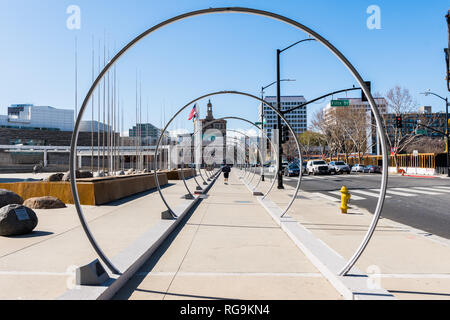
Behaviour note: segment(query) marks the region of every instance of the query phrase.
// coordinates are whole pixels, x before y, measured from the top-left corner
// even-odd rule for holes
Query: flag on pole
[[[197,111],[197,105],[194,105],[194,106],[190,114],[188,119],[189,121],[196,118],[198,114]]]

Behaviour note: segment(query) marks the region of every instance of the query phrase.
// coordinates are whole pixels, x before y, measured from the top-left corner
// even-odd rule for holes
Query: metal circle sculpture
[[[389,157],[387,153],[387,142],[383,127],[383,123],[374,99],[370,91],[367,87],[362,77],[356,69],[342,53],[323,37],[311,29],[296,21],[280,15],[270,12],[256,9],[239,7],[224,7],[222,8],[211,8],[185,13],[162,22],[150,28],[138,36],[120,50],[109,62],[99,74],[93,83],[85,97],[75,124],[74,131],[71,141],[70,172],[71,182],[71,186],[76,210],[82,226],[91,244],[99,257],[113,273],[118,274],[120,273],[106,256],[96,242],[90,231],[83,214],[76,185],[76,176],[75,171],[77,144],[81,121],[88,104],[94,91],[97,87],[100,81],[116,62],[120,58],[132,47],[141,40],[157,30],[171,24],[191,17],[217,13],[241,13],[257,15],[274,19],[283,22],[296,28],[310,35],[334,54],[344,65],[354,77],[362,89],[368,100],[375,119],[383,153],[383,170],[380,194],[370,227],[362,242],[352,257],[339,273],[339,275],[346,275],[354,265],[364,251],[373,235],[378,224],[385,200],[388,177],[388,165]]]
[[[155,154],[155,158],[157,158],[159,149],[163,138],[168,128],[178,115],[179,115],[190,106],[201,100],[212,96],[219,95],[229,94],[240,95],[248,97],[255,99],[271,109],[282,119],[287,126],[294,139],[300,158],[300,163],[302,163],[301,149],[299,143],[298,138],[290,124],[281,112],[274,107],[269,104],[264,100],[251,94],[243,92],[235,91],[220,91],[218,92],[210,93],[197,98],[191,101],[184,106],[179,109],[166,124],[162,131],[156,147]],[[158,191],[163,201],[172,217],[177,218],[177,214],[173,211],[163,195],[158,179],[157,175],[155,175],[155,183],[158,189]],[[283,211],[281,218],[288,212],[297,197],[300,187],[302,178],[301,175],[298,181],[297,186],[295,191],[291,198],[291,199],[287,206]],[[269,191],[272,189],[273,185]],[[266,194],[264,198],[268,195]],[[251,172],[248,173],[251,175]]]
[[[255,127],[259,130],[263,129],[261,128],[254,123],[245,118],[233,116],[227,116],[229,117],[224,117],[207,122],[205,126],[207,127],[213,124],[222,120],[237,120],[245,122]],[[270,141],[272,148],[274,151],[276,155],[278,155],[277,149],[271,139],[269,139],[267,135],[262,131],[262,135],[269,141]],[[263,200],[270,193],[275,183],[274,179],[268,191],[264,194]],[[253,189],[254,191],[258,187],[261,181],[262,177],[262,174],[258,182]],[[258,152],[259,152],[261,156],[261,160],[263,157],[262,152],[258,147]],[[227,129],[227,131],[233,131],[242,134],[241,132],[234,130]],[[186,183],[184,183],[186,188],[188,189],[189,194],[191,194],[190,190],[187,187]],[[279,160],[278,156],[277,156],[276,159],[277,165]],[[195,136],[198,131],[193,132],[193,136]],[[184,174],[182,174],[182,178],[184,179]],[[262,171],[263,170],[263,166],[261,166]],[[199,186],[198,182],[196,182],[198,186]]]

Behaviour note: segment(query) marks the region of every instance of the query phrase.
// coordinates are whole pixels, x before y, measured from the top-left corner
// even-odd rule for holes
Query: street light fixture
[[[287,50],[301,43],[309,41],[317,41],[312,38],[308,38],[296,42],[289,46],[281,50],[277,48],[277,107],[280,113],[282,112],[281,103],[281,87],[280,72],[281,74],[280,67],[280,55]],[[278,189],[284,189],[283,182],[282,166],[283,148],[281,142],[281,136],[282,132],[281,123],[281,119],[279,115],[277,117],[278,143],[279,147],[278,154],[279,159],[278,164],[278,174],[277,172],[278,180]]]
[[[262,175],[262,179],[260,179],[264,182],[265,181],[264,168],[264,160],[265,156],[264,152],[265,148],[263,148],[263,144],[264,136],[263,138],[264,126],[264,107],[262,104],[261,115],[261,147],[262,153],[261,158],[262,156],[261,163],[262,168],[263,166]],[[264,100],[264,90],[265,90],[273,85],[277,83],[277,81],[275,81],[266,86],[262,87],[261,92],[261,99]],[[293,79],[283,79],[279,81],[282,82],[294,82],[297,80]]]
[[[433,95],[439,98],[444,101],[445,101],[446,109],[446,121],[445,125],[446,129],[445,134],[447,146],[446,155],[447,161],[446,159],[447,165],[447,174],[449,178],[450,176],[450,159],[449,140],[449,117],[448,110],[449,104],[447,96],[446,98],[445,98],[433,92],[432,93],[430,89],[422,94],[426,96]]]

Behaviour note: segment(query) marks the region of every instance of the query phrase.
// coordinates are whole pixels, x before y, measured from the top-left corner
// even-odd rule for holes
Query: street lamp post
[[[282,112],[281,101],[281,83],[280,76],[281,78],[280,63],[280,55],[285,51],[303,42],[310,41],[315,41],[315,39],[310,38],[304,39],[294,43],[291,45],[281,50],[277,48],[277,107],[280,113]],[[278,157],[279,157],[278,162],[278,189],[284,189],[283,183],[282,164],[283,150],[282,143],[282,134],[281,119],[278,115],[277,118],[278,142],[279,149],[278,152],[279,152]]]
[[[265,147],[263,144],[264,136],[263,138],[264,130],[264,107],[265,107],[262,103],[261,116],[261,149],[262,151],[261,158],[265,158],[265,152],[264,154]],[[264,90],[265,90],[273,85],[277,83],[277,81],[275,81],[270,84],[264,87],[262,87],[261,92],[261,99],[264,100]],[[265,181],[264,168],[264,159],[261,159],[261,164],[263,168],[262,171],[262,179],[263,183]],[[292,82],[297,80],[289,79],[283,79],[279,81],[282,82]]]
[[[428,90],[427,92],[423,93],[426,96],[430,95],[430,94],[435,96],[439,98],[444,101],[445,101],[446,109],[446,120],[445,127],[446,129],[445,134],[447,147],[446,154],[446,156],[447,176],[450,177],[450,162],[449,133],[449,116],[448,109],[449,105],[448,98],[444,98],[441,96]]]

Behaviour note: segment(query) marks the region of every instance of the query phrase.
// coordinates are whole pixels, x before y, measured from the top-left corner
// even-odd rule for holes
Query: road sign
[[[426,135],[427,133],[427,131],[423,129],[419,129],[417,130],[416,131],[416,135]]]
[[[331,107],[346,107],[350,106],[350,101],[348,100],[332,100],[331,103]]]

